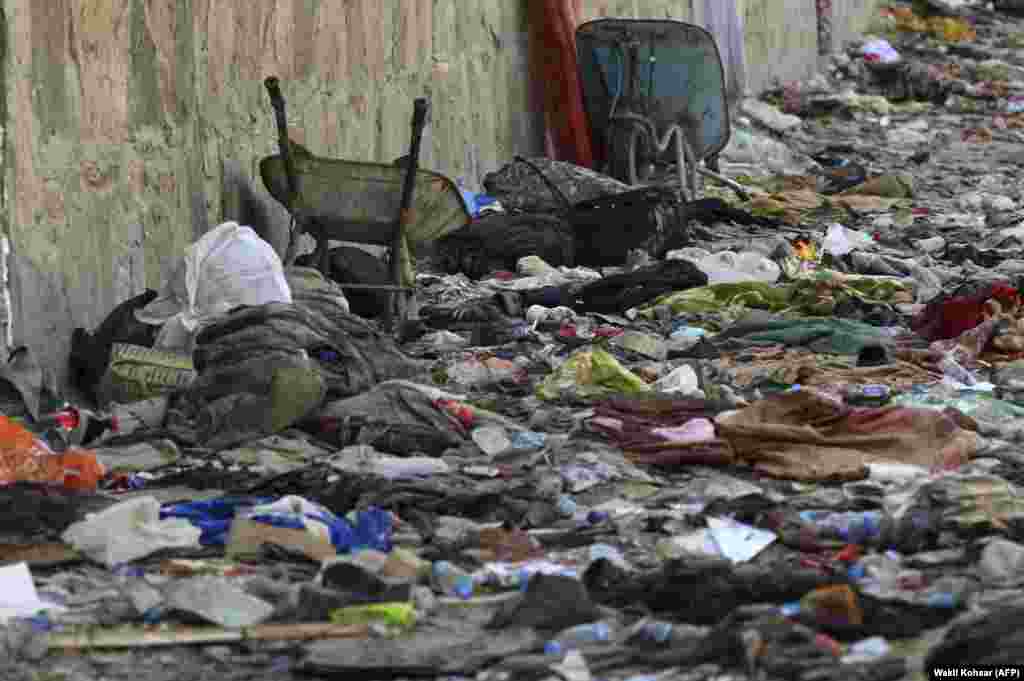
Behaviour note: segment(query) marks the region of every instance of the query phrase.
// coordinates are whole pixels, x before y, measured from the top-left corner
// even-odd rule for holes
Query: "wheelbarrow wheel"
[[[647,157],[649,142],[647,133],[640,125],[617,125],[612,128],[611,133],[609,155],[609,174],[614,178],[632,185],[636,185],[649,180],[651,173],[650,164]]]

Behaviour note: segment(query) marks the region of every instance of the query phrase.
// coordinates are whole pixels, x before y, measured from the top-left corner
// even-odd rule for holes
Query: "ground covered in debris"
[[[1024,20],[968,2],[898,4],[882,12],[870,36],[834,58],[830,72],[744,102],[720,170],[747,188],[747,199],[707,181],[703,201],[690,206],[689,240],[663,242],[664,257],[631,256],[629,268],[565,266],[588,247],[566,242],[554,195],[518,163],[484,182],[506,212],[482,216],[417,275],[421,323],[407,326],[401,346],[353,313],[380,307],[375,293],[348,297],[311,269],[289,269],[278,286],[288,298],[195,321],[161,310],[167,296],[129,300],[103,327],[76,339],[80,385],[122,405],[98,411],[51,409],[41,375],[24,355],[13,356],[3,373],[3,414],[20,417],[62,454],[55,474],[65,485],[42,485],[54,470],[18,463],[33,446],[13,420],[3,420],[0,480],[17,482],[0,488],[0,678],[23,681],[359,678],[498,679],[918,679],[934,668],[1024,664],[1024,495],[1024,322],[1019,280],[1024,271]],[[156,360],[123,348],[153,346],[155,330],[130,320],[143,307],[163,337],[197,328],[189,363],[161,367],[170,398],[141,393],[129,366]],[[537,159],[534,164],[576,202],[627,188],[593,173]],[[486,252],[495,229],[522,235],[534,253]],[[248,238],[230,225],[215,238]],[[117,337],[112,358],[93,361]]]

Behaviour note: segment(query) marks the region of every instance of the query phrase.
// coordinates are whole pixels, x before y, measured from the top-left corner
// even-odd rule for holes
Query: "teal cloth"
[[[778,320],[747,323],[741,321],[725,330],[716,340],[732,339],[751,344],[779,344],[787,346],[805,346],[818,353],[844,355],[857,355],[864,347],[880,345],[889,342],[889,337],[877,327],[857,321],[828,318],[805,318],[796,320]]]

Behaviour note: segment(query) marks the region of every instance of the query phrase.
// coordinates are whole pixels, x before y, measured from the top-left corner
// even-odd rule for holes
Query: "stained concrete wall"
[[[94,327],[121,300],[162,282],[170,264],[202,231],[226,218],[283,219],[283,211],[266,197],[255,178],[258,158],[276,151],[273,121],[261,79],[274,73],[282,78],[294,138],[322,155],[388,162],[406,153],[412,99],[429,95],[434,112],[424,151],[424,164],[474,185],[483,174],[518,154],[541,151],[541,126],[528,87],[526,0],[1,0],[0,55],[3,192],[0,196],[0,221],[11,244],[11,316],[14,343],[31,345],[48,365],[62,372],[73,326]],[[752,86],[759,87],[776,75],[799,77],[813,70],[816,41],[814,0],[743,0]],[[700,21],[700,0],[584,0],[586,16],[652,16]],[[852,24],[868,13],[869,0],[846,0],[835,5],[865,6],[842,20]]]
[[[852,39],[865,32],[877,15],[876,10],[879,4],[876,0],[842,0],[833,2],[833,8],[835,31],[833,39],[833,49],[840,49]]]
[[[748,87],[755,93],[772,85],[776,79],[791,80],[805,78],[814,74],[818,67],[818,57],[817,14],[814,0],[743,0],[747,51]],[[832,4],[842,4],[844,0]]]

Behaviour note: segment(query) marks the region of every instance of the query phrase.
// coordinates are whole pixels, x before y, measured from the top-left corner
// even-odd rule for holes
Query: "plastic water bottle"
[[[885,404],[890,399],[891,391],[889,387],[885,385],[860,385],[850,386],[845,392],[845,397],[848,403],[852,405],[864,405],[873,406]]]
[[[845,664],[857,662],[869,662],[883,658],[890,654],[891,647],[887,640],[881,637],[876,636],[862,640],[852,644],[849,648],[845,656],[842,657],[841,662]]]
[[[708,629],[691,625],[679,624],[655,620],[650,620],[640,624],[635,635],[640,640],[668,647],[686,641],[691,641],[704,636]]]
[[[472,597],[475,586],[475,580],[472,574],[447,561],[438,561],[433,564],[432,573],[433,581],[439,591],[449,596],[455,596],[467,600]]]
[[[621,631],[621,626],[616,620],[605,620],[579,625],[562,631],[556,637],[545,644],[544,650],[547,655],[561,655],[569,651],[583,647],[611,643]]]
[[[818,528],[823,537],[838,539],[847,543],[856,544],[869,544],[876,541],[880,538],[884,515],[877,511],[853,512],[803,511],[799,514],[802,520]]]

